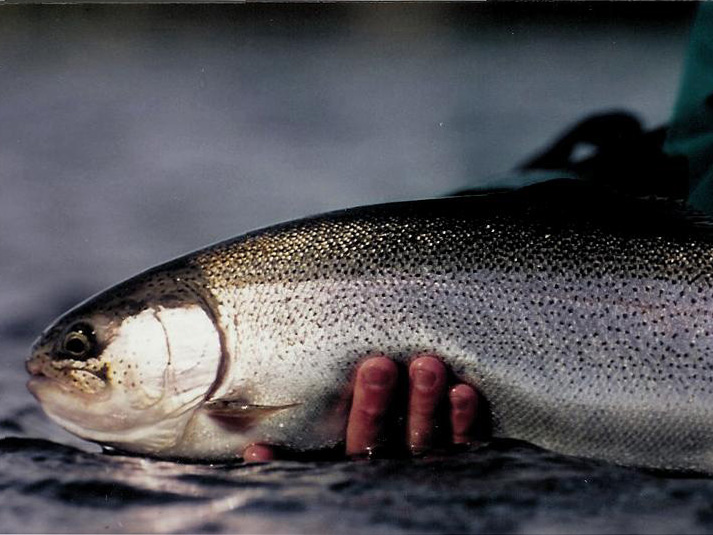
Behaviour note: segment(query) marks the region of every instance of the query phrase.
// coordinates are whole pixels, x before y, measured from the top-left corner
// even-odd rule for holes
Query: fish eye
[[[78,323],[71,326],[65,333],[62,342],[61,353],[75,360],[85,360],[91,358],[96,355],[96,339],[94,329],[89,325],[85,323]]]

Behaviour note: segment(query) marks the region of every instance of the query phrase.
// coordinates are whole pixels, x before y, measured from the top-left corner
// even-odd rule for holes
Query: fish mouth
[[[56,405],[57,395],[65,399],[68,397],[81,403],[97,402],[107,398],[110,389],[106,388],[93,392],[88,392],[76,387],[69,383],[58,379],[44,375],[32,376],[26,383],[26,387],[33,397],[37,399],[47,412],[47,402]]]
[[[28,389],[32,395],[39,399],[40,392],[50,389],[57,389],[63,393],[77,396],[89,396],[98,392],[88,392],[75,386],[69,382],[51,373],[47,373],[47,369],[43,362],[36,359],[31,359],[26,362],[26,369],[30,376],[26,384]],[[99,381],[105,386],[107,385],[108,368],[104,366],[98,370],[89,370],[81,368],[70,367],[64,368],[60,371],[88,376]]]
[[[25,366],[30,378],[26,384],[27,388],[34,397],[39,399],[40,390],[46,385],[54,383],[61,387],[62,383],[44,373],[44,367],[41,361],[36,358],[31,358],[26,361]]]
[[[38,378],[44,378],[58,380],[51,373],[47,373],[47,367],[44,361],[36,358],[32,358],[27,360],[25,364],[26,370],[31,377],[31,380]],[[91,375],[100,380],[106,382],[108,378],[109,367],[105,363],[102,367],[96,370],[68,366],[60,370],[64,372],[73,372]]]

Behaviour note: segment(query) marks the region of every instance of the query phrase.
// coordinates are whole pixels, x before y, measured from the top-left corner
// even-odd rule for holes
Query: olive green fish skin
[[[424,351],[439,354],[460,379],[475,385],[489,403],[494,435],[524,440],[560,452],[655,468],[713,472],[713,243],[709,226],[648,202],[621,200],[580,185],[556,184],[503,194],[393,204],[349,210],[274,227],[199,251],[188,260],[200,270],[223,335],[224,364],[212,398],[235,398],[262,405],[301,404],[263,423],[259,439],[298,448],[315,448],[335,444],[344,434],[344,413],[339,402],[358,361],[369,354],[386,354],[403,361]]]

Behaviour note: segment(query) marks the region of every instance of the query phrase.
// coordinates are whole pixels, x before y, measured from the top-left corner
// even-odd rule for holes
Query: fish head
[[[221,356],[220,338],[210,314],[201,303],[195,292],[183,284],[180,277],[172,277],[169,285],[162,274],[159,281],[153,276],[120,285],[93,298],[65,314],[48,327],[33,345],[26,367],[31,376],[28,387],[50,417],[69,431],[83,438],[137,453],[158,454],[176,445],[193,412],[203,401],[215,379]]]

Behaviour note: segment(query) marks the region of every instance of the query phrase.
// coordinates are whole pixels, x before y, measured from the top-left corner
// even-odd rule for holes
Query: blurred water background
[[[451,457],[352,463],[276,463],[258,466],[194,466],[109,456],[58,429],[45,418],[25,388],[24,360],[30,343],[47,322],[80,299],[152,265],[206,244],[279,221],[348,206],[439,195],[466,186],[498,184],[498,175],[549,143],[561,131],[592,112],[619,109],[634,111],[652,128],[666,122],[674,101],[695,4],[601,3],[550,4],[130,5],[0,6],[0,455],[0,532],[77,532],[398,533],[477,532],[537,533],[710,532],[713,528],[713,480],[666,476],[554,455],[520,445],[496,444]]]

